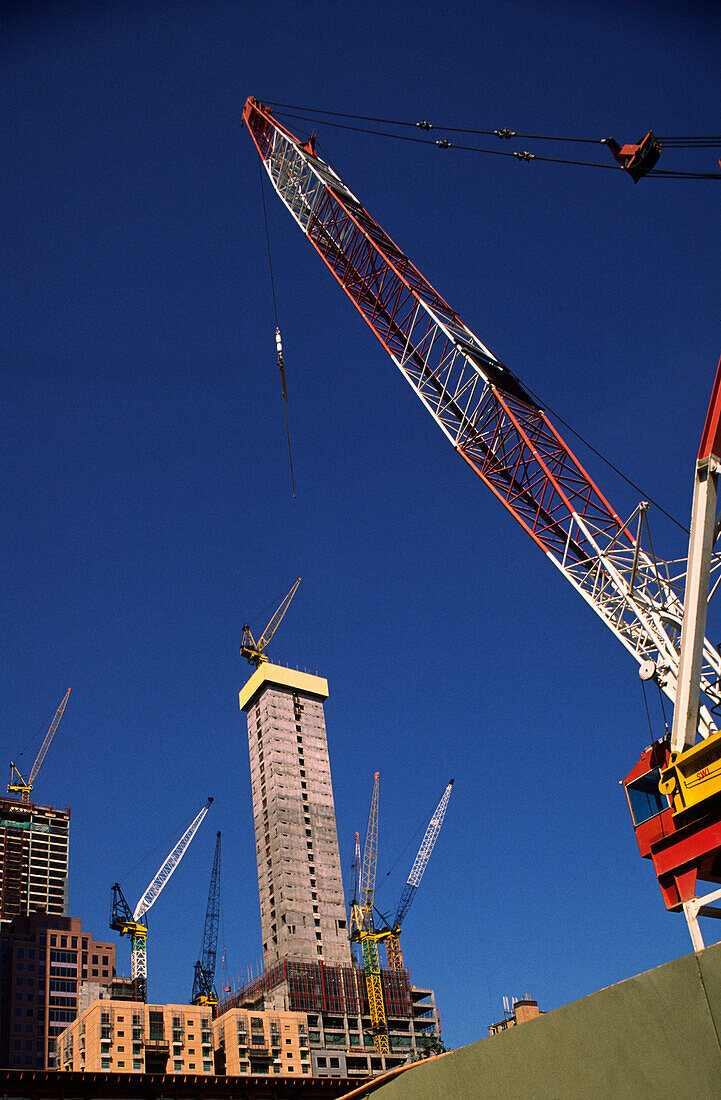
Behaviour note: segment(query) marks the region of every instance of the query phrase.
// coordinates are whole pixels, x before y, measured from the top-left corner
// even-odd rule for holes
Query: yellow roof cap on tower
[[[328,684],[325,678],[276,665],[267,662],[260,665],[253,673],[239,693],[239,703],[241,711],[247,710],[256,694],[267,682],[296,691],[300,691],[318,696],[324,699],[329,695]]]

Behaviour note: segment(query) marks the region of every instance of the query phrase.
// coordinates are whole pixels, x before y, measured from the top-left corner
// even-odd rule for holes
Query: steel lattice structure
[[[330,166],[316,154],[313,138],[303,143],[277,121],[266,107],[250,96],[243,116],[276,192],[455,449],[640,664],[650,668],[667,696],[675,703],[686,561],[659,561],[640,541],[647,505],[641,504],[626,522],[618,516],[523,383],[485,347],[377,223]],[[706,640],[700,688],[712,708],[721,703],[719,652]],[[703,737],[717,729],[707,705],[702,705],[698,730]]]
[[[429,822],[413,864],[397,907],[392,926],[392,933],[386,941],[387,958],[389,967],[393,969],[403,968],[403,961],[400,943],[400,935],[403,923],[413,901],[431,855],[444,820],[454,781],[452,778],[447,785],[441,798]]]
[[[195,965],[191,1000],[193,1004],[210,1003],[217,1007],[218,997],[215,982],[215,976],[219,922],[220,918],[220,874],[221,852],[221,834],[218,830],[216,840],[200,955]]]

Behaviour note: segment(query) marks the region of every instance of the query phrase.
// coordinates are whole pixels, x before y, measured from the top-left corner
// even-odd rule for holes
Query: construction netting
[[[285,957],[227,998],[220,1007],[221,1013],[233,1007],[246,1007],[258,1003],[264,994],[268,994],[283,984],[287,984],[289,1010],[294,1011],[356,1016],[370,1014],[364,969],[359,966],[349,966]],[[412,1015],[411,987],[408,969],[383,969],[381,973],[386,1015],[408,1017]]]

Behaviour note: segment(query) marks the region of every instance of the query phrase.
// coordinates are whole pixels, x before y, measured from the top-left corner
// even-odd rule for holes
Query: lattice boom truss
[[[303,145],[251,96],[245,105],[244,118],[278,195],[453,446],[641,665],[652,659],[665,694],[675,702],[686,562],[659,562],[641,546],[640,525],[635,535],[629,527],[639,511],[624,524],[518,378],[486,348],[380,227],[328,164],[316,155],[312,139]],[[706,641],[701,689],[713,708],[719,704],[721,663],[717,650]],[[716,728],[705,705],[701,707],[700,732],[703,737]]]

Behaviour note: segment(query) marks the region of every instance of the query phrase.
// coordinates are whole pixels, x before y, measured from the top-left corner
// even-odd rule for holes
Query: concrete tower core
[[[326,679],[266,662],[256,669],[239,694],[240,709],[247,713],[249,749],[264,959],[266,968],[287,955],[328,963],[350,965],[351,961],[323,705],[329,693]]]

